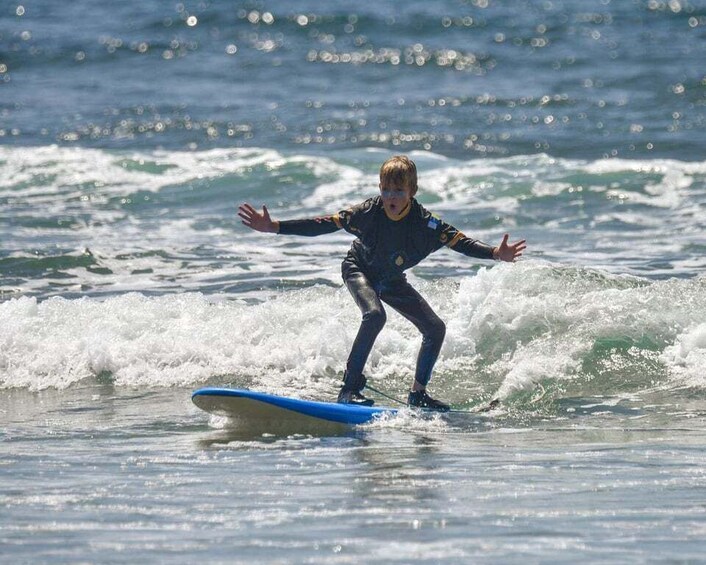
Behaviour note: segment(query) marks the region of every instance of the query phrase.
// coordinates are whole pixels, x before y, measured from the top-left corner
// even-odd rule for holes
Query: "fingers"
[[[526,248],[526,240],[521,240],[516,242],[510,246],[513,251],[513,262],[524,254],[522,253]]]
[[[242,208],[240,208],[238,212],[238,216],[242,219],[244,224],[249,226],[251,223],[253,219],[253,215],[248,211]]]
[[[238,208],[238,215],[242,220],[242,224],[256,231],[263,232],[277,232],[279,228],[278,222],[273,222],[270,217],[267,207],[263,205],[262,211],[255,209],[248,202],[241,204]]]
[[[242,219],[242,223],[248,227],[253,228],[255,222],[257,222],[260,215],[258,211],[253,208],[249,203],[244,203],[239,206],[238,212],[238,216]]]
[[[520,240],[512,244],[508,244],[509,237],[509,233],[504,233],[500,246],[498,248],[498,253],[500,260],[508,262],[514,262],[523,255],[523,251],[527,248],[526,240]]]
[[[238,211],[239,209],[239,215],[244,216],[251,216],[255,214],[256,212],[248,203],[244,203],[239,206]]]
[[[521,251],[527,248],[526,240],[520,240],[511,244],[508,244],[509,235],[505,234],[502,241],[501,246],[514,251]]]
[[[246,212],[251,215],[257,213],[255,209],[248,203],[246,203],[248,202],[244,203],[239,206],[239,210]]]
[[[520,242],[518,242],[512,246],[513,250],[513,262],[518,258],[522,256],[523,252],[526,248],[527,247],[524,243],[524,241]]]

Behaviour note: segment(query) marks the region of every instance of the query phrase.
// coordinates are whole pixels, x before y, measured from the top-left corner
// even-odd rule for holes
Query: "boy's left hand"
[[[501,244],[493,249],[493,258],[500,261],[513,262],[522,255],[522,251],[526,249],[526,240],[521,240],[512,244],[508,244],[509,234],[505,233],[503,238]]]

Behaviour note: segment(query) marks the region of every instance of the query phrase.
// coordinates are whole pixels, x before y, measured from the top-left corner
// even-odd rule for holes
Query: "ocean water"
[[[295,563],[700,562],[706,549],[706,76],[706,2],[649,0],[381,2],[372,4],[254,1],[70,3],[13,0],[0,8],[0,563],[152,562]],[[397,152],[411,155],[420,170],[419,202],[468,234],[494,244],[506,233],[529,240],[526,255],[514,265],[475,261],[445,249],[433,255],[407,275],[447,324],[447,337],[429,390],[468,414],[428,417],[410,411],[337,435],[251,428],[203,413],[190,403],[190,391],[205,385],[242,387],[321,400],[334,399],[360,316],[340,279],[340,262],[352,239],[346,233],[303,239],[250,232],[236,218],[238,203],[265,204],[278,220],[329,214],[376,193],[379,164]],[[419,337],[406,320],[391,312],[366,368],[372,384],[393,397],[404,398],[413,376]],[[502,400],[498,410],[481,414],[473,411],[495,397]]]

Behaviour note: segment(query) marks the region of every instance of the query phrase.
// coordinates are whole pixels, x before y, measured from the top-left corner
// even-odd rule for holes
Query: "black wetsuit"
[[[279,234],[317,236],[343,229],[357,236],[342,264],[343,279],[361,311],[363,318],[346,366],[346,384],[359,382],[366,362],[375,340],[387,320],[382,301],[389,305],[414,324],[422,332],[423,339],[417,362],[415,378],[421,385],[427,385],[445,336],[445,325],[419,293],[407,282],[404,272],[438,249],[446,246],[467,256],[485,259],[493,259],[492,246],[469,238],[455,228],[430,213],[414,199],[398,217],[390,218],[384,210],[381,196],[376,196],[358,205],[334,215],[314,219],[281,221]]]

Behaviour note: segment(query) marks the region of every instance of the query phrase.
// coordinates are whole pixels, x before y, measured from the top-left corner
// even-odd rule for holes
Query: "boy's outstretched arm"
[[[275,233],[279,233],[279,222],[271,220],[267,207],[263,205],[262,213],[255,209],[248,203],[244,203],[239,206],[238,216],[242,219],[242,223],[246,226],[254,230],[262,232]]]
[[[500,245],[493,248],[493,258],[500,261],[513,262],[522,255],[522,251],[526,250],[526,240],[521,240],[512,244],[508,244],[509,234],[505,233]]]
[[[245,226],[257,231],[287,235],[314,236],[331,233],[344,227],[338,214],[310,219],[288,220],[280,221],[272,220],[265,205],[261,212],[252,207],[249,203],[243,203],[239,208],[238,215]]]

